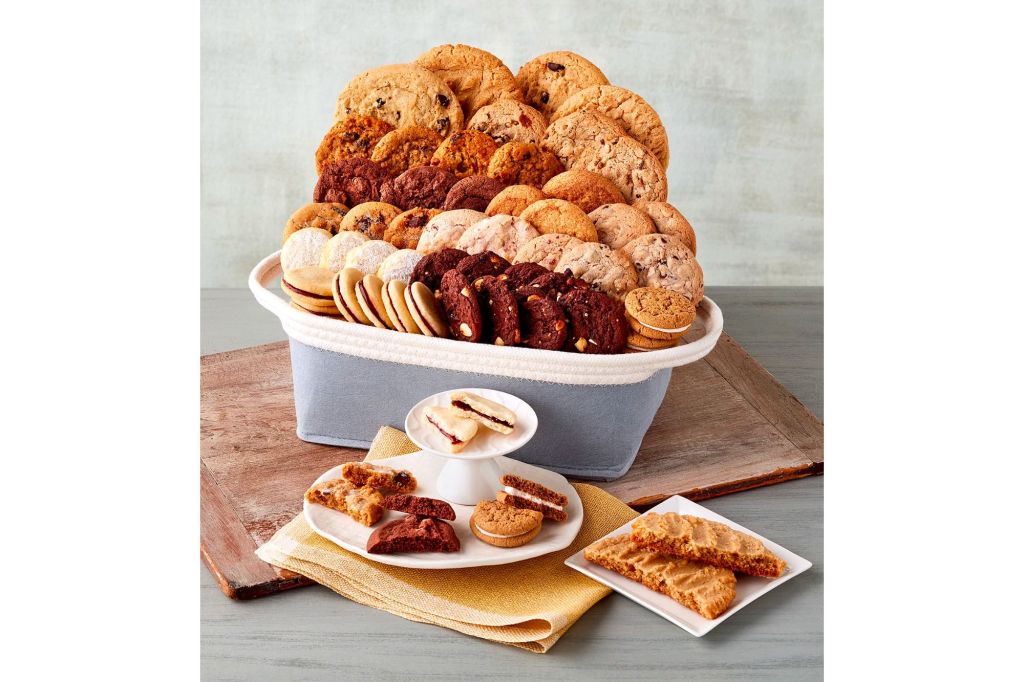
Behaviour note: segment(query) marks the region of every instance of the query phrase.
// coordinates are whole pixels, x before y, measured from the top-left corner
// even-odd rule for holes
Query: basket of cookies
[[[627,471],[665,394],[672,368],[696,361],[710,352],[722,331],[722,311],[705,296],[694,228],[667,199],[668,137],[655,110],[637,94],[610,84],[596,65],[570,52],[548,53],[526,63],[516,76],[492,54],[462,44],[432,48],[412,63],[371,69],[355,77],[340,93],[333,123],[314,155],[318,176],[311,202],[295,211],[284,228],[281,250],[260,261],[248,282],[259,303],[279,317],[290,341],[298,436],[312,442],[366,447],[382,423],[400,427],[411,403],[453,386],[472,385],[518,394],[543,415],[541,431],[514,458],[581,478],[616,478]]]

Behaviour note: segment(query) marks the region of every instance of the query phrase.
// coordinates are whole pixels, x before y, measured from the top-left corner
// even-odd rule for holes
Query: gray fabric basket
[[[664,397],[673,368],[699,360],[712,350],[724,326],[720,309],[707,297],[699,306],[697,320],[684,345],[665,350],[621,355],[589,355],[469,343],[396,332],[297,311],[267,285],[280,274],[279,251],[259,262],[250,275],[249,286],[258,302],[279,317],[290,341],[298,437],[306,441],[366,448],[382,424],[402,429],[407,413],[419,400],[438,392],[459,388],[491,388],[514,394],[531,405],[538,415],[538,430],[528,445],[509,456],[574,477],[609,480],[623,475],[634,461],[644,435]]]

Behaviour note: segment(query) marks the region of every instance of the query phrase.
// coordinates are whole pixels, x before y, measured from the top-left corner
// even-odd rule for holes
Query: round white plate
[[[460,552],[444,553],[369,554],[364,549],[372,531],[388,522],[405,517],[401,512],[386,511],[381,520],[371,528],[359,524],[346,514],[304,501],[303,516],[316,533],[345,549],[376,562],[410,568],[435,569],[459,568],[510,563],[540,556],[563,549],[573,542],[582,524],[583,512],[580,499],[575,490],[563,476],[547,470],[499,456],[495,461],[504,473],[511,473],[537,482],[568,497],[568,520],[561,523],[545,520],[541,531],[533,541],[516,548],[498,548],[478,540],[469,529],[469,519],[474,507],[452,504],[457,519],[452,523],[461,544]],[[440,498],[436,486],[436,475],[446,460],[431,453],[419,452],[374,462],[382,465],[411,471],[417,479],[418,487],[413,494],[418,496]],[[341,465],[322,474],[316,482],[340,477]]]
[[[429,396],[418,403],[408,413],[405,423],[406,434],[420,448],[448,457],[465,460],[490,458],[511,453],[523,447],[535,434],[537,427],[537,415],[528,404],[516,396],[498,390],[478,388],[455,388]],[[458,390],[472,392],[505,406],[516,414],[516,423],[512,434],[502,434],[480,425],[475,437],[459,453],[449,453],[447,440],[423,418],[423,413],[428,406],[450,406],[450,393]]]

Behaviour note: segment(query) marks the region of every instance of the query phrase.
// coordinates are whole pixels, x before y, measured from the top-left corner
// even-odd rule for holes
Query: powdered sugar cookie
[[[376,273],[381,280],[386,283],[392,280],[400,280],[408,284],[414,267],[424,255],[412,249],[399,249],[383,260]]]
[[[345,268],[353,268],[365,274],[372,274],[376,272],[385,258],[398,250],[394,245],[382,240],[370,240],[361,245],[354,248],[348,252],[345,262]]]
[[[345,266],[345,260],[349,251],[368,241],[368,237],[363,233],[355,231],[342,231],[331,238],[322,249],[320,263],[320,267],[339,273]]]
[[[293,233],[285,242],[281,249],[280,260],[282,270],[286,272],[292,270],[303,267],[319,267],[321,254],[324,247],[331,239],[331,233],[326,230],[318,228],[303,228]]]

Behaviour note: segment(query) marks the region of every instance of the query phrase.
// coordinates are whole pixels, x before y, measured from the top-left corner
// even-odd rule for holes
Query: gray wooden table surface
[[[248,602],[234,602],[225,597],[200,561],[201,611],[201,671],[203,680],[374,680],[424,678],[454,680],[490,678],[527,679],[784,679],[821,679],[823,661],[823,477],[813,477],[705,501],[707,507],[770,538],[814,563],[814,568],[756,601],[703,638],[696,638],[614,592],[585,614],[545,656],[475,639],[437,626],[414,623],[349,601],[318,585]],[[823,418],[823,292],[821,288],[708,287],[708,293],[724,310],[726,330],[815,414]],[[245,289],[202,290],[202,354],[206,354],[285,339],[276,318],[259,307]]]

